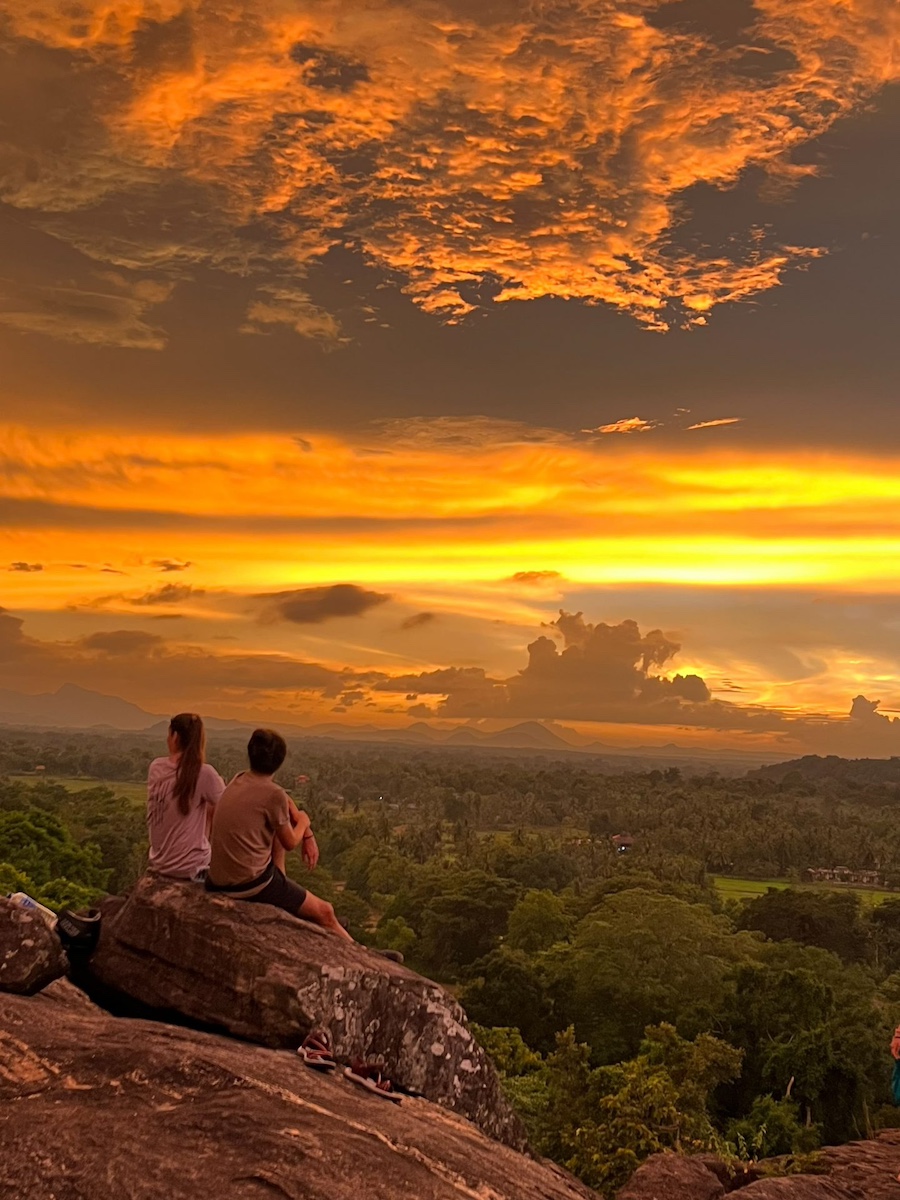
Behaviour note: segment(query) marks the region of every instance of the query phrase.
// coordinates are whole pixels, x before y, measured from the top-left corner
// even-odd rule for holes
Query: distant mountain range
[[[500,730],[487,730],[471,724],[439,728],[420,720],[403,729],[332,722],[306,726],[278,723],[278,728],[289,736],[361,743],[388,743],[419,746],[513,750],[535,753],[580,753],[616,758],[623,768],[653,760],[655,765],[682,765],[689,767],[728,765],[733,769],[777,761],[777,754],[723,749],[686,748],[676,745],[623,747],[600,742],[559,724],[531,720]],[[0,726],[80,730],[137,732],[164,737],[169,717],[151,713],[125,700],[66,683],[55,692],[30,695],[0,688]],[[255,723],[204,716],[207,728],[214,732],[248,733]]]
[[[55,692],[31,695],[0,688],[0,725],[34,726],[56,728],[88,729],[99,726],[128,731],[144,730],[162,719],[121,698],[91,691],[72,684],[65,684]]]

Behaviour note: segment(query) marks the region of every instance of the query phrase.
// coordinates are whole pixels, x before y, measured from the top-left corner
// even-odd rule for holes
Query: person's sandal
[[[330,1036],[326,1030],[313,1030],[304,1040],[298,1050],[298,1054],[306,1065],[314,1069],[325,1072],[332,1072],[338,1067],[333,1055]]]
[[[384,1073],[381,1066],[376,1060],[368,1063],[361,1059],[354,1059],[344,1072],[345,1077],[373,1094],[397,1104],[401,1103],[401,1096],[394,1091],[391,1081]]]

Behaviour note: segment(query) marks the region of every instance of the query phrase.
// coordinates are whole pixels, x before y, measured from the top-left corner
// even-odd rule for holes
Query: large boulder
[[[37,992],[66,973],[67,960],[59,940],[40,913],[32,909],[26,909],[3,897],[0,901],[0,992],[28,995]]]
[[[338,1058],[383,1054],[394,1082],[471,1119],[488,1135],[520,1149],[526,1144],[523,1127],[505,1099],[492,1064],[471,1034],[461,1007],[443,988],[407,969],[267,905],[257,905],[208,894],[199,886],[144,877],[126,899],[114,898],[104,903],[102,931],[86,983],[94,998],[117,1011],[181,1018],[270,1047],[295,1048],[313,1027],[330,1030]],[[123,995],[141,1006],[139,1010],[120,1005]]]
[[[820,1175],[791,1175],[780,1178],[759,1179],[740,1193],[742,1200],[896,1200],[900,1195],[900,1129],[881,1132],[876,1138],[826,1148],[817,1156]]]
[[[128,1020],[85,1008],[68,988],[32,998],[0,996],[0,1200],[194,1200],[205,1195],[223,1200],[500,1200],[596,1200],[593,1194],[559,1168],[535,1161],[484,1136],[474,1125],[425,1100],[405,1098],[399,1107],[366,1092],[340,1076],[324,1077],[304,1066],[296,1055],[189,1029],[136,1019]]]
[[[719,1178],[700,1160],[672,1153],[656,1154],[646,1161],[635,1173],[629,1182],[618,1194],[618,1200],[720,1200],[727,1192]]]
[[[673,1154],[661,1154],[648,1159],[619,1193],[617,1200],[717,1200],[728,1192],[745,1200],[896,1200],[900,1195],[900,1130],[883,1131],[876,1139],[825,1148],[815,1159],[817,1173],[804,1173],[758,1178],[763,1175],[785,1169],[784,1160],[766,1160],[736,1174],[721,1170],[726,1164],[705,1158],[683,1158]],[[728,1181],[724,1188],[721,1181],[723,1177]]]

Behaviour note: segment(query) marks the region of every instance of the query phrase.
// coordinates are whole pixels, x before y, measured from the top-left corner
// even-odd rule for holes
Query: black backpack
[[[89,955],[96,946],[99,938],[102,915],[98,910],[92,909],[86,913],[76,913],[69,909],[64,909],[59,912],[56,927],[57,934],[67,952],[78,952]]]

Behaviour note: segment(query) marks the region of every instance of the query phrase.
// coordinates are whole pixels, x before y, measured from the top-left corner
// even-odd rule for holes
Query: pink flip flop
[[[401,1096],[395,1092],[390,1080],[384,1072],[380,1063],[373,1061],[368,1063],[361,1059],[355,1059],[344,1071],[345,1077],[373,1094],[397,1104],[401,1103]]]
[[[306,1065],[314,1069],[324,1072],[331,1072],[336,1069],[337,1064],[333,1056],[330,1036],[326,1030],[313,1030],[304,1040],[298,1050],[298,1054]]]

